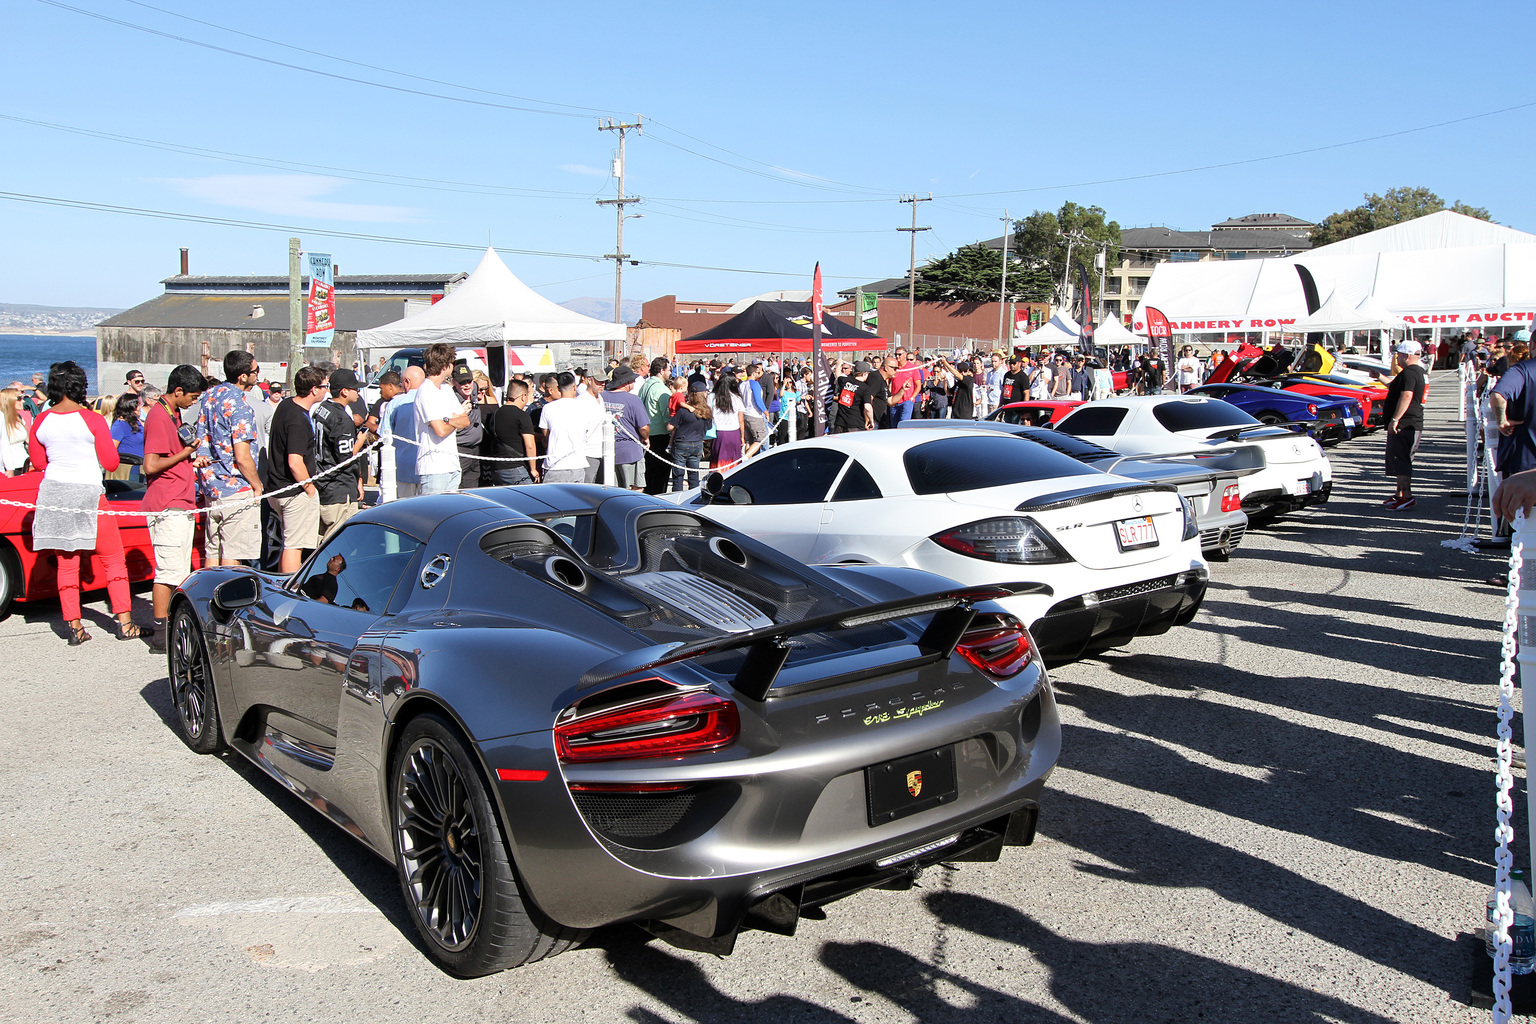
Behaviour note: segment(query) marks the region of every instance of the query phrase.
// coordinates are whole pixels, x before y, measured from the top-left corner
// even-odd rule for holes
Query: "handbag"
[[[707,440],[714,440],[717,436],[716,427],[712,418],[710,425],[703,436]]]

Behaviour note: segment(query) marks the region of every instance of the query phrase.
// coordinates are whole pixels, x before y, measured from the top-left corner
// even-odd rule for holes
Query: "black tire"
[[[206,643],[195,614],[189,605],[182,603],[177,607],[169,625],[166,647],[169,688],[179,734],[188,747],[199,754],[214,754],[225,747]]]
[[[18,558],[13,548],[6,542],[0,540],[0,622],[9,617],[13,603],[23,589],[23,579]]]
[[[1278,425],[1286,422],[1286,418],[1279,415],[1273,412],[1264,412],[1256,416],[1260,423],[1267,425]]]
[[[564,928],[547,919],[525,900],[498,819],[479,770],[455,728],[437,715],[425,714],[406,724],[390,768],[390,810],[396,862],[406,906],[430,955],[442,968],[460,977],[476,977],[531,963],[573,947],[585,937],[586,931]]]

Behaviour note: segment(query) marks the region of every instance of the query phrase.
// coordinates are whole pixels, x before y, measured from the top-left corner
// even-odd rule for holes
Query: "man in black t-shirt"
[[[1160,356],[1155,352],[1147,352],[1140,357],[1139,365],[1138,384],[1143,395],[1157,395],[1161,394],[1166,375],[1166,369]]]
[[[1421,434],[1423,423],[1422,403],[1425,389],[1425,373],[1420,363],[1421,347],[1418,342],[1406,340],[1395,347],[1403,367],[1389,384],[1384,403],[1387,416],[1388,439],[1386,445],[1385,474],[1396,479],[1396,494],[1382,503],[1386,508],[1393,511],[1411,509],[1416,503],[1411,490],[1413,459]]]
[[[268,451],[268,491],[276,491],[302,484],[302,488],[267,498],[282,520],[283,537],[279,571],[287,576],[297,572],[302,565],[303,551],[317,546],[319,534],[319,504],[317,486],[309,479],[318,471],[316,441],[309,411],[326,396],[320,385],[326,376],[319,369],[307,366],[295,372],[293,394],[275,407],[269,428]]]
[[[873,396],[869,381],[870,377],[877,376],[868,362],[860,361],[855,364],[852,375],[839,378],[836,384],[834,405],[835,413],[833,433],[857,432],[874,428]]]
[[[1008,359],[1008,371],[1004,374],[1000,387],[1000,399],[1002,405],[1026,400],[1029,395],[1029,367],[1024,359],[1016,354]]]
[[[310,577],[300,588],[301,592],[312,599],[334,605],[338,591],[338,576],[347,568],[343,555],[335,554],[327,561],[327,571]]]
[[[333,527],[344,522],[357,512],[362,495],[362,459],[348,463],[355,449],[358,432],[352,409],[360,388],[357,378],[349,369],[336,369],[329,374],[330,398],[314,408],[312,419],[315,429],[318,466],[322,471],[346,464],[344,468],[331,473],[319,481],[320,535],[324,536]]]
[[[519,380],[511,380],[505,390],[505,403],[496,410],[491,422],[491,432],[494,443],[493,455],[497,457],[522,459],[536,454],[536,429],[527,409],[531,393],[526,383]],[[535,461],[493,463],[492,477],[498,485],[520,485],[540,482],[539,472]]]

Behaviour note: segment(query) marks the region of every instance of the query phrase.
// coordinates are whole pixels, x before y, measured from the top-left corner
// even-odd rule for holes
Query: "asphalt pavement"
[[[726,1021],[734,1024],[853,1021],[1475,1021],[1487,1015],[1465,1005],[1474,930],[1492,877],[1494,715],[1502,590],[1487,583],[1498,563],[1440,547],[1462,524],[1463,446],[1451,375],[1435,374],[1415,510],[1384,512],[1381,432],[1330,450],[1336,480],[1330,504],[1252,532],[1228,564],[1215,564],[1207,603],[1192,625],[1053,672],[1065,720],[1064,757],[1047,790],[1036,845],[1007,851],[999,863],[934,868],[909,892],[866,892],[829,907],[825,921],[803,920],[795,938],[748,932],[728,958],[678,951],[627,927],[602,930],[586,946],[541,964],[470,982],[443,975],[417,948],[392,869],[241,760],[194,756],[172,733],[164,658],[110,637],[102,598],[86,605],[96,639],[79,649],[66,647],[56,601],[22,610],[0,625],[0,648],[11,666],[0,694],[0,995],[0,1020],[30,1021]],[[139,616],[149,618],[147,591],[135,596]]]

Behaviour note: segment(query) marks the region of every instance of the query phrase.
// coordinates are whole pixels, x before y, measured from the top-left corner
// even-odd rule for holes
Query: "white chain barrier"
[[[197,517],[215,509],[229,513],[237,512],[256,505],[269,498],[279,497],[300,491],[306,486],[338,472],[369,453],[383,443],[381,438],[355,451],[349,458],[316,473],[304,480],[276,490],[266,491],[249,499],[236,503],[219,503],[201,508],[191,509],[146,510],[84,509],[46,505],[9,499],[0,499],[0,505],[32,510],[75,512],[90,511],[99,516],[130,517],[166,517],[174,515]]]
[[[1515,532],[1510,555],[1503,627],[1499,689],[1496,795],[1497,820],[1495,862],[1496,866],[1494,988],[1493,1022],[1507,1024],[1512,1014],[1510,995],[1511,978],[1510,959],[1512,944],[1509,932],[1514,916],[1511,904],[1511,881],[1513,828],[1511,720],[1513,716],[1514,677],[1517,660],[1521,663],[1532,632],[1536,632],[1536,605],[1532,601],[1536,593],[1526,596],[1521,587],[1522,556],[1527,522],[1523,513],[1517,513],[1514,522]],[[1526,749],[1532,737],[1528,711],[1523,716]],[[1532,820],[1530,841],[1536,844],[1536,820]],[[1528,788],[1528,811],[1531,796]]]

